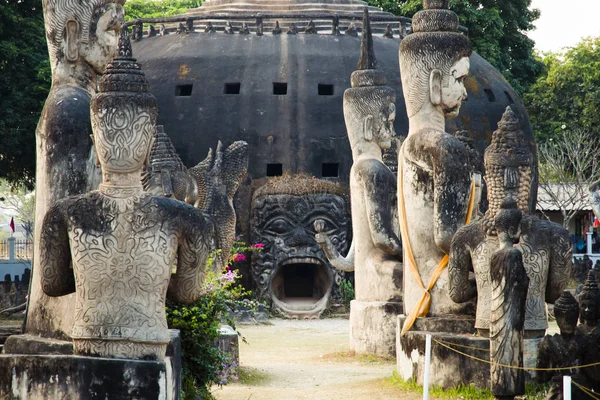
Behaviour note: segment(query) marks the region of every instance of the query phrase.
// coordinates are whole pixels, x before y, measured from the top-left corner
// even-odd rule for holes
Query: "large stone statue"
[[[436,316],[467,313],[469,306],[454,303],[448,295],[448,282],[446,264],[452,236],[465,222],[469,206],[475,207],[471,186],[471,169],[468,165],[468,151],[460,140],[445,132],[445,117],[454,117],[458,115],[461,104],[467,97],[463,79],[468,75],[471,46],[468,38],[457,31],[459,24],[457,14],[447,9],[448,1],[424,0],[424,9],[413,17],[413,34],[407,36],[401,43],[399,56],[403,90],[409,119],[409,133],[399,153],[398,194],[400,221],[404,251],[404,307],[408,318],[402,331],[409,329],[415,317]]]
[[[253,253],[251,261],[252,273],[258,297],[272,306],[271,310],[287,317],[296,318],[317,318],[336,298],[340,283],[347,273],[333,268],[315,240],[315,230],[314,225],[317,221],[328,234],[336,251],[343,253],[347,252],[351,235],[350,214],[347,190],[334,183],[304,175],[286,175],[270,178],[268,182],[255,191],[252,204],[251,243],[263,243],[262,251]]]
[[[41,225],[44,215],[53,203],[66,196],[80,194],[97,187],[100,179],[96,169],[91,139],[90,100],[95,91],[97,75],[102,74],[107,64],[116,55],[118,35],[124,20],[122,6],[125,0],[43,0],[46,34],[52,71],[52,86],[44,107],[36,132],[37,159],[36,164],[36,212],[35,243],[33,273],[25,332],[66,339],[72,327],[72,297],[57,299],[46,296],[41,289],[40,244]]]
[[[516,396],[525,394],[525,373],[523,369],[510,368],[505,366],[523,367],[523,330],[525,318],[525,307],[529,281],[523,263],[523,256],[520,250],[512,246],[519,241],[520,231],[520,225],[522,214],[514,200],[509,197],[501,204],[501,209],[497,214],[495,220],[495,226],[498,236],[499,248],[491,257],[490,275],[491,297],[489,305],[491,309],[490,320],[490,357],[491,365],[490,369],[491,389],[492,393],[496,399],[512,399]]]
[[[487,335],[490,322],[490,265],[492,253],[498,247],[498,238],[494,223],[503,200],[509,197],[515,200],[519,208],[524,215],[521,224],[521,237],[518,247],[522,252],[525,267],[529,280],[529,286],[526,309],[525,338],[538,338],[543,336],[547,325],[546,309],[545,302],[552,303],[556,300],[566,286],[571,270],[572,247],[568,231],[558,224],[545,220],[541,220],[529,214],[529,203],[534,156],[529,149],[518,119],[509,106],[493,135],[491,145],[486,149],[484,159],[488,192],[489,208],[481,219],[461,228],[456,234],[452,242],[448,268],[450,297],[459,304],[477,297],[477,309],[475,326],[483,335]],[[469,279],[470,270],[474,271],[475,279]]]
[[[235,232],[236,218],[232,199],[246,173],[249,155],[247,143],[242,141],[234,142],[224,150],[220,141],[217,146],[216,152],[210,149],[206,158],[195,166],[189,169],[183,164],[163,126],[158,125],[149,157],[149,162],[142,175],[142,183],[145,190],[154,194],[170,197],[192,204],[210,216],[217,219],[221,222],[220,228],[217,233],[218,237],[217,248],[221,249],[220,255],[213,267],[213,271],[220,271],[222,266],[227,263]],[[227,201],[219,202],[213,202],[214,191],[220,187],[222,179],[227,181],[226,192],[222,194]]]
[[[582,365],[582,357],[584,352],[588,350],[588,338],[577,329],[577,324],[579,316],[579,305],[569,291],[565,290],[554,304],[554,312],[560,333],[552,336],[545,336],[540,343],[537,366],[539,369],[536,378],[539,383],[545,383],[551,380],[551,386],[544,400],[563,400],[563,375],[569,375],[577,383],[587,386],[587,382],[583,382],[584,377],[579,369],[548,371],[544,369],[555,368],[576,367]],[[579,390],[577,386],[572,385],[572,399],[584,399],[589,397]]]
[[[390,148],[394,132],[393,123],[396,115],[394,90],[387,86],[384,75],[376,69],[376,62],[367,10],[365,8],[361,53],[357,70],[351,74],[351,88],[344,92],[344,112],[349,140],[353,155],[353,164],[350,175],[351,206],[352,210],[353,244],[346,258],[342,257],[332,244],[325,230],[318,230],[317,240],[323,248],[333,266],[344,270],[355,269],[355,300],[351,303],[350,324],[350,344],[352,349],[360,353],[372,353],[382,355],[395,355],[395,328],[397,315],[402,312],[401,293],[401,263],[402,245],[398,235],[396,204],[396,183],[394,175],[382,160],[382,150]]]
[[[123,31],[118,56],[107,68],[107,73],[99,80],[99,93],[92,98],[91,110],[94,141],[104,179],[99,190],[58,201],[46,214],[40,233],[40,263],[42,275],[41,284],[43,291],[50,296],[62,296],[76,291],[74,325],[71,334],[75,354],[104,357],[152,360],[163,360],[169,339],[165,313],[165,299],[192,304],[200,295],[207,261],[218,242],[218,231],[234,214],[218,219],[205,214],[184,202],[143,192],[140,173],[148,158],[156,126],[157,109],[155,97],[148,92],[148,84],[139,66],[131,56],[131,47],[127,31]],[[231,202],[230,194],[235,192],[238,181],[228,179],[228,174],[238,175],[239,171],[228,171],[221,175],[210,200],[214,207]]]

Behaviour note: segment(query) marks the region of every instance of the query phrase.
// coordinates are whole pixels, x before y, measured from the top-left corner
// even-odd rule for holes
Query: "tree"
[[[153,0],[128,0],[125,4],[125,19],[128,21],[140,18],[150,18],[163,17],[181,14],[184,14],[189,8],[197,8],[202,4],[202,0],[161,0],[157,1]]]
[[[458,14],[462,25],[469,29],[469,35],[475,51],[489,62],[502,73],[516,91],[521,95],[535,82],[539,74],[543,72],[543,64],[535,57],[533,52],[534,42],[525,35],[534,28],[533,22],[540,17],[539,10],[530,8],[532,0],[450,0],[450,8]],[[411,17],[418,11],[422,9],[422,0],[367,0],[370,4],[397,15]]]
[[[544,55],[543,61],[546,67],[546,71],[530,89],[524,98],[537,139],[541,142],[560,136],[564,129],[597,132],[600,125],[600,60],[600,38],[586,38],[573,47],[557,53],[548,53]]]
[[[51,76],[47,49],[41,0],[5,0],[0,3],[0,176],[12,182],[19,182],[32,186],[34,181],[36,152],[35,143],[35,129],[50,86]]]
[[[600,178],[600,164],[596,159],[600,151],[600,138],[591,132],[582,130],[566,131],[562,134],[541,144],[538,149],[539,163],[539,186],[540,196],[560,210],[563,217],[563,226],[567,228],[572,218],[589,203],[589,186]]]

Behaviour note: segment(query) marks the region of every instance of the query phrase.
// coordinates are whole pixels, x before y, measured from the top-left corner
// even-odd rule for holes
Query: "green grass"
[[[438,387],[430,387],[429,393],[431,397],[441,399],[449,399],[486,400],[493,399],[490,389],[480,389],[470,385],[461,385],[455,388],[445,389]],[[423,394],[423,387],[414,380],[405,381],[394,371],[391,377],[387,379],[388,383],[403,390]],[[548,385],[526,384],[526,394],[524,398],[528,400],[543,400],[548,389]]]
[[[271,379],[270,375],[256,368],[241,366],[239,374],[241,384],[253,386],[260,386],[268,383]]]

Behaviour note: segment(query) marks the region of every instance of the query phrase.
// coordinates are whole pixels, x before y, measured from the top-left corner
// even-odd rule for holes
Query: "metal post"
[[[593,231],[589,231],[587,232],[586,233],[586,247],[587,255],[592,255],[592,241]]]
[[[425,361],[425,365],[423,383],[423,400],[428,400],[429,378],[430,369],[431,353],[431,342],[432,338],[430,334],[426,334],[426,338]]]
[[[8,238],[9,246],[9,260],[11,261],[15,261],[15,239],[14,237],[10,237]]]
[[[571,377],[569,376],[563,376],[563,399],[566,400],[571,400]]]

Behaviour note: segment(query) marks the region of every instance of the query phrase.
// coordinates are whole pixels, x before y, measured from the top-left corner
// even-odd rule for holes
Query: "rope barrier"
[[[483,351],[489,352],[489,348],[480,348],[472,346],[462,345],[460,344],[441,341],[442,343],[453,346],[472,350]],[[523,352],[524,355],[534,355],[539,353],[533,352]]]
[[[591,389],[579,384],[576,382],[575,381],[571,381],[573,385],[574,385],[580,389],[583,392],[589,396],[593,399],[598,400],[600,400],[600,397]]]
[[[562,371],[567,370],[589,368],[589,367],[600,366],[600,362],[588,364],[577,366],[564,367],[550,368],[542,368],[522,367],[504,364],[497,363],[476,357],[460,351],[451,347],[443,342],[432,338],[433,341],[442,346],[457,353],[469,358],[488,364],[511,369],[523,370],[536,371]]]

